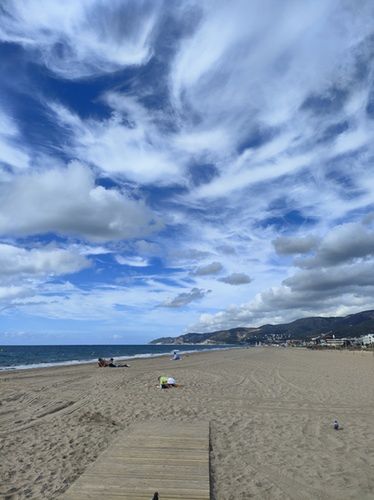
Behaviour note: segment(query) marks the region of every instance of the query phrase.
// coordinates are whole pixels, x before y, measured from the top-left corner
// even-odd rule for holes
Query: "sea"
[[[183,354],[196,352],[217,350],[231,348],[227,345],[220,345],[210,346],[198,344],[200,345],[97,345],[53,345],[31,346],[0,346],[0,371],[17,370],[48,367],[70,365],[75,365],[84,363],[95,362],[99,357],[106,358],[114,357],[115,361],[129,360],[139,358],[149,358],[162,355],[171,356],[176,349],[183,359]]]

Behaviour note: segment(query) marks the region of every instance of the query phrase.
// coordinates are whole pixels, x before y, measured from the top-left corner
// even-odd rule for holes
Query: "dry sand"
[[[371,353],[319,351],[296,349],[257,348],[193,354],[176,363],[164,358],[132,361],[130,368],[112,369],[87,365],[1,374],[0,438],[1,442],[0,498],[15,499],[56,499],[116,437],[116,433],[138,423],[157,419],[191,422],[201,419],[212,422],[212,446],[213,500],[250,499],[374,499],[374,357]],[[162,391],[156,387],[158,374],[172,374],[184,387]],[[344,429],[337,431],[332,430],[332,422],[336,416]]]

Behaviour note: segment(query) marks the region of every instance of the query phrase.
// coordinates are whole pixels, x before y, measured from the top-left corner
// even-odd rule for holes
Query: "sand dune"
[[[156,419],[191,422],[202,419],[211,421],[213,489],[212,498],[219,500],[250,499],[374,499],[374,357],[371,353],[356,352],[310,351],[299,349],[256,348],[193,354],[176,363],[164,358],[133,361],[128,369],[100,369],[92,365],[27,371],[1,374],[0,438],[1,442],[0,497],[11,499],[56,499],[116,437],[116,433],[137,423]],[[173,374],[183,387],[162,391],[156,387],[158,374]],[[338,418],[344,429],[335,432],[331,426],[334,418]]]

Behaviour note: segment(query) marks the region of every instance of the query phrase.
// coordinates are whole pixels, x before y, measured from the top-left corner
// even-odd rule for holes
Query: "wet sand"
[[[141,422],[156,420],[179,422],[211,421],[211,461],[213,484],[212,498],[220,500],[250,499],[374,499],[374,355],[367,352],[312,351],[301,349],[254,348],[193,354],[175,363],[164,357],[131,361],[130,368],[112,369],[86,365],[1,373],[0,378],[1,401],[0,410],[1,459],[0,464],[0,498],[15,499],[57,499],[100,453],[115,441],[117,433]],[[156,385],[159,374],[173,375],[183,387],[161,391]],[[335,417],[343,428],[337,432],[331,427]]]

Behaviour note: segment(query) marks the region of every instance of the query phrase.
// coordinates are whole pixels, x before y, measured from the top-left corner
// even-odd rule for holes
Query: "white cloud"
[[[111,331],[118,331],[122,334],[133,331],[138,331],[144,335],[143,324],[154,332],[157,325],[163,325],[167,329],[182,328],[190,316],[190,312],[183,307],[182,300],[186,305],[193,301],[197,301],[209,292],[202,290],[192,290],[186,293],[186,297],[179,297],[179,302],[172,306],[160,307],[160,304],[165,304],[169,302],[170,293],[175,292],[175,286],[168,285],[149,279],[140,283],[133,281],[131,286],[126,286],[98,283],[89,290],[85,287],[81,288],[70,283],[59,283],[43,280],[28,282],[23,286],[13,290],[14,297],[10,296],[11,290],[5,287],[3,296],[0,289],[0,307],[4,314],[8,314],[15,309],[28,315],[56,320],[60,319],[67,320],[89,321],[96,320],[104,323],[106,331],[110,327]],[[145,288],[147,293],[147,304],[144,304],[144,298]]]
[[[131,257],[125,257],[121,255],[116,255],[115,258],[119,265],[125,265],[133,267],[147,267],[149,264],[147,260],[139,256]]]
[[[355,151],[370,144],[370,141],[373,134],[373,128],[368,120],[365,126],[352,130],[350,130],[338,136],[335,142],[334,146],[332,150],[332,154],[338,155],[343,154],[350,152]]]
[[[0,280],[17,277],[59,275],[74,273],[89,266],[90,262],[82,256],[75,252],[64,249],[50,247],[29,249],[7,244],[0,244]]]
[[[299,259],[295,262],[299,267],[308,268],[318,268],[322,266],[333,266],[345,262],[349,262],[356,259],[374,256],[374,231],[366,227],[359,223],[346,223],[334,227],[326,236],[320,245],[317,249],[315,256],[304,259]]]
[[[20,286],[11,285],[7,286],[0,286],[0,300],[2,303],[5,299],[8,303],[8,305],[4,307],[10,306],[9,301],[13,301],[13,300],[25,297],[29,294],[29,291],[27,287],[23,286]]]
[[[29,165],[29,159],[28,155],[18,148],[16,145],[12,144],[0,137],[0,162],[5,163],[5,164],[18,169],[26,169]]]
[[[75,236],[91,241],[97,242],[141,237],[152,233],[163,227],[160,219],[148,209],[143,202],[134,200],[117,190],[96,186],[92,172],[84,166],[74,163],[65,169],[53,169],[43,172],[35,172],[15,178],[10,182],[0,186],[0,199],[2,210],[0,217],[0,233],[5,234],[10,232],[15,235],[28,235],[52,232],[68,236]]]
[[[371,32],[370,23],[364,21],[364,13],[369,16],[373,9],[369,2],[365,2],[360,13],[348,7],[337,9],[335,1],[329,0],[323,2],[313,2],[298,4],[291,2],[253,2],[237,1],[233,3],[207,1],[202,4],[203,16],[193,36],[183,44],[175,59],[171,80],[175,99],[182,105],[186,100],[209,124],[214,121],[234,126],[240,137],[249,130],[244,125],[259,111],[269,124],[279,123],[289,118],[289,114],[296,110],[308,94],[324,89],[326,84],[336,74],[342,59],[347,60],[349,51]],[[344,71],[352,69],[345,66]]]
[[[281,240],[279,248],[285,253],[294,253],[307,250],[313,240],[315,256],[296,260],[296,265],[303,268],[295,271],[278,286],[273,286],[259,293],[251,300],[239,305],[233,305],[213,314],[202,314],[198,322],[190,326],[189,330],[200,331],[210,331],[239,326],[257,326],[270,322],[284,322],[311,315],[335,315],[352,313],[366,309],[371,309],[374,295],[374,242],[372,230],[357,223],[347,223],[336,227],[326,234],[317,247],[312,236],[307,246],[305,238],[292,238]]]
[[[158,256],[160,255],[162,251],[160,247],[157,243],[144,240],[139,240],[134,243],[134,246],[139,253],[143,255],[150,256]]]
[[[210,290],[205,290],[194,287],[188,292],[183,292],[179,294],[172,299],[170,299],[161,304],[163,307],[174,308],[184,307],[190,303],[202,299],[208,293],[210,293]]]
[[[59,318],[116,320],[133,315],[132,327],[140,328],[135,318],[147,316],[147,325],[177,325],[176,316],[188,323],[193,313],[202,315],[198,324],[205,330],[294,318],[301,316],[367,307],[374,294],[371,281],[373,250],[372,231],[356,221],[373,208],[374,184],[372,131],[373,123],[366,109],[370,102],[373,2],[363,0],[358,10],[351,2],[274,0],[233,1],[191,0],[170,6],[166,2],[82,0],[61,2],[8,0],[4,5],[0,26],[0,39],[22,45],[24,56],[52,71],[63,89],[64,79],[86,78],[81,84],[89,88],[90,78],[131,66],[131,70],[98,80],[100,89],[91,100],[93,113],[88,115],[56,88],[54,102],[38,88],[39,104],[47,109],[49,120],[59,127],[61,139],[53,140],[53,151],[78,160],[123,189],[96,186],[93,170],[73,162],[67,169],[45,160],[35,163],[29,143],[22,138],[16,121],[0,114],[0,161],[4,166],[0,187],[0,233],[5,239],[46,233],[79,240],[75,245],[64,243],[66,253],[47,256],[47,248],[13,250],[18,261],[2,255],[18,289],[4,293],[27,294],[9,302],[30,314]],[[112,253],[111,263],[118,271],[117,282],[89,290],[53,288],[46,276],[85,263],[84,256]],[[157,215],[141,200],[144,195],[158,209]],[[97,258],[95,271],[105,270],[105,259]],[[25,95],[30,91],[22,81],[17,83]],[[32,166],[32,172],[18,176],[18,171]],[[156,270],[144,269],[153,257]],[[164,221],[173,226],[171,231],[162,231]],[[225,269],[227,275],[218,280],[215,275]],[[125,265],[140,268],[127,273]],[[28,278],[32,288],[22,289]],[[296,260],[281,257],[300,254]],[[229,285],[250,284],[240,289]],[[108,114],[99,116],[105,106]],[[250,270],[250,276],[237,270]]]
[[[216,261],[206,265],[198,266],[192,273],[193,275],[200,276],[204,276],[209,275],[216,274],[222,271],[223,267],[221,263]]]
[[[280,237],[276,238],[273,242],[274,247],[278,254],[283,255],[302,254],[310,252],[317,245],[318,241],[315,236],[310,235],[303,237]]]
[[[30,159],[28,154],[20,142],[20,134],[16,122],[7,114],[4,111],[0,110],[0,164],[2,163],[18,170],[23,170],[29,167]]]
[[[195,156],[204,154],[208,154],[212,158],[227,154],[227,150],[231,148],[230,141],[226,130],[218,127],[210,130],[201,130],[197,127],[190,131],[186,131],[182,129],[174,138],[174,143],[177,148],[190,154]]]
[[[0,243],[0,311],[6,313],[25,304],[40,304],[45,302],[54,303],[64,301],[64,297],[72,291],[73,287],[67,284],[54,285],[53,297],[49,296],[50,281],[67,274],[73,274],[91,266],[91,262],[74,249],[58,248],[52,245],[42,246],[34,248],[26,248],[15,245]]]
[[[19,133],[18,127],[16,125],[15,121],[3,111],[0,111],[0,130],[2,135],[8,137],[17,137]]]
[[[286,176],[292,178],[289,204],[298,203],[303,206],[309,199],[323,208],[332,204],[333,184],[326,164],[332,156],[370,146],[370,123],[358,119],[365,111],[365,92],[361,91],[365,84],[355,81],[357,70],[357,56],[366,57],[372,28],[368,20],[374,14],[372,2],[363,2],[361,12],[356,11],[346,4],[338,8],[334,0],[297,5],[293,2],[259,2],[214,3],[207,1],[202,3],[202,17],[193,35],[181,44],[170,73],[170,81],[175,105],[182,116],[193,116],[191,131],[187,119],[179,138],[193,137],[196,129],[203,136],[219,129],[219,136],[210,149],[220,175],[196,189],[185,198],[193,204],[198,199],[219,198],[229,204],[234,191],[243,190],[243,202],[249,195],[256,208],[260,202],[252,197],[260,182],[268,205],[280,195],[275,183]],[[333,148],[319,141],[330,125],[347,121],[349,129],[334,140]],[[325,185],[308,186],[308,197],[298,196],[297,189],[305,187],[305,179],[309,176]],[[342,89],[357,96],[340,105],[333,89]],[[327,112],[330,103],[335,113]]]
[[[49,107],[61,125],[70,131],[71,143],[65,149],[71,154],[72,148],[76,157],[83,161],[92,163],[110,175],[122,175],[128,180],[144,184],[151,184],[155,182],[167,185],[182,182],[183,159],[180,152],[174,151],[170,146],[170,141],[157,128],[153,122],[151,113],[137,103],[135,99],[111,92],[106,95],[104,101],[115,111],[109,120],[81,120],[78,116],[59,104],[51,103]],[[130,127],[123,123],[122,113],[126,116],[126,120],[132,123]]]
[[[126,66],[142,64],[148,60],[152,53],[151,47],[153,32],[158,20],[160,4],[144,0],[128,1],[112,0],[109,4],[100,0],[66,0],[61,3],[44,0],[9,0],[3,5],[0,26],[0,40],[19,43],[36,55],[35,59],[62,77],[71,79],[97,75],[115,71]]]
[[[250,152],[245,152],[242,156],[237,158],[233,165],[227,165],[227,169],[223,175],[215,179],[208,184],[202,186],[195,190],[194,196],[199,198],[214,197],[227,197],[232,191],[245,189],[249,186],[263,182],[270,182],[275,180],[280,177],[290,174],[295,174],[301,169],[309,165],[314,161],[314,154],[304,154],[291,157],[287,155],[271,161],[266,164],[257,165],[249,161]]]
[[[187,266],[198,263],[203,259],[210,257],[213,253],[207,249],[205,245],[201,248],[194,248],[187,243],[181,248],[175,248],[175,246],[171,246],[167,249],[168,251],[167,255],[169,262],[173,265],[183,266]]]
[[[368,288],[365,293],[361,294],[348,290],[339,292],[339,296],[335,293],[324,295],[292,291],[287,287],[277,287],[257,296],[250,302],[229,307],[214,314],[202,313],[197,322],[189,325],[186,331],[209,332],[241,326],[254,327],[272,323],[272,324],[289,322],[302,317],[319,316],[336,316],[350,314],[364,310],[372,310],[372,299],[374,291],[374,287]]]
[[[247,284],[251,282],[252,281],[250,277],[247,274],[243,273],[233,273],[229,275],[220,279],[222,282],[232,285],[238,285]]]
[[[102,246],[95,245],[95,246],[85,244],[81,244],[75,243],[69,246],[69,249],[74,251],[80,254],[81,255],[102,255],[110,253],[114,251],[109,248]]]
[[[328,293],[332,290],[339,293],[347,288],[360,293],[359,287],[374,286],[374,262],[365,262],[348,265],[343,265],[332,268],[307,270],[298,272],[293,276],[285,280],[284,284],[289,287],[292,291],[302,291],[321,292],[321,294]],[[361,293],[365,293],[365,290],[361,290]]]

